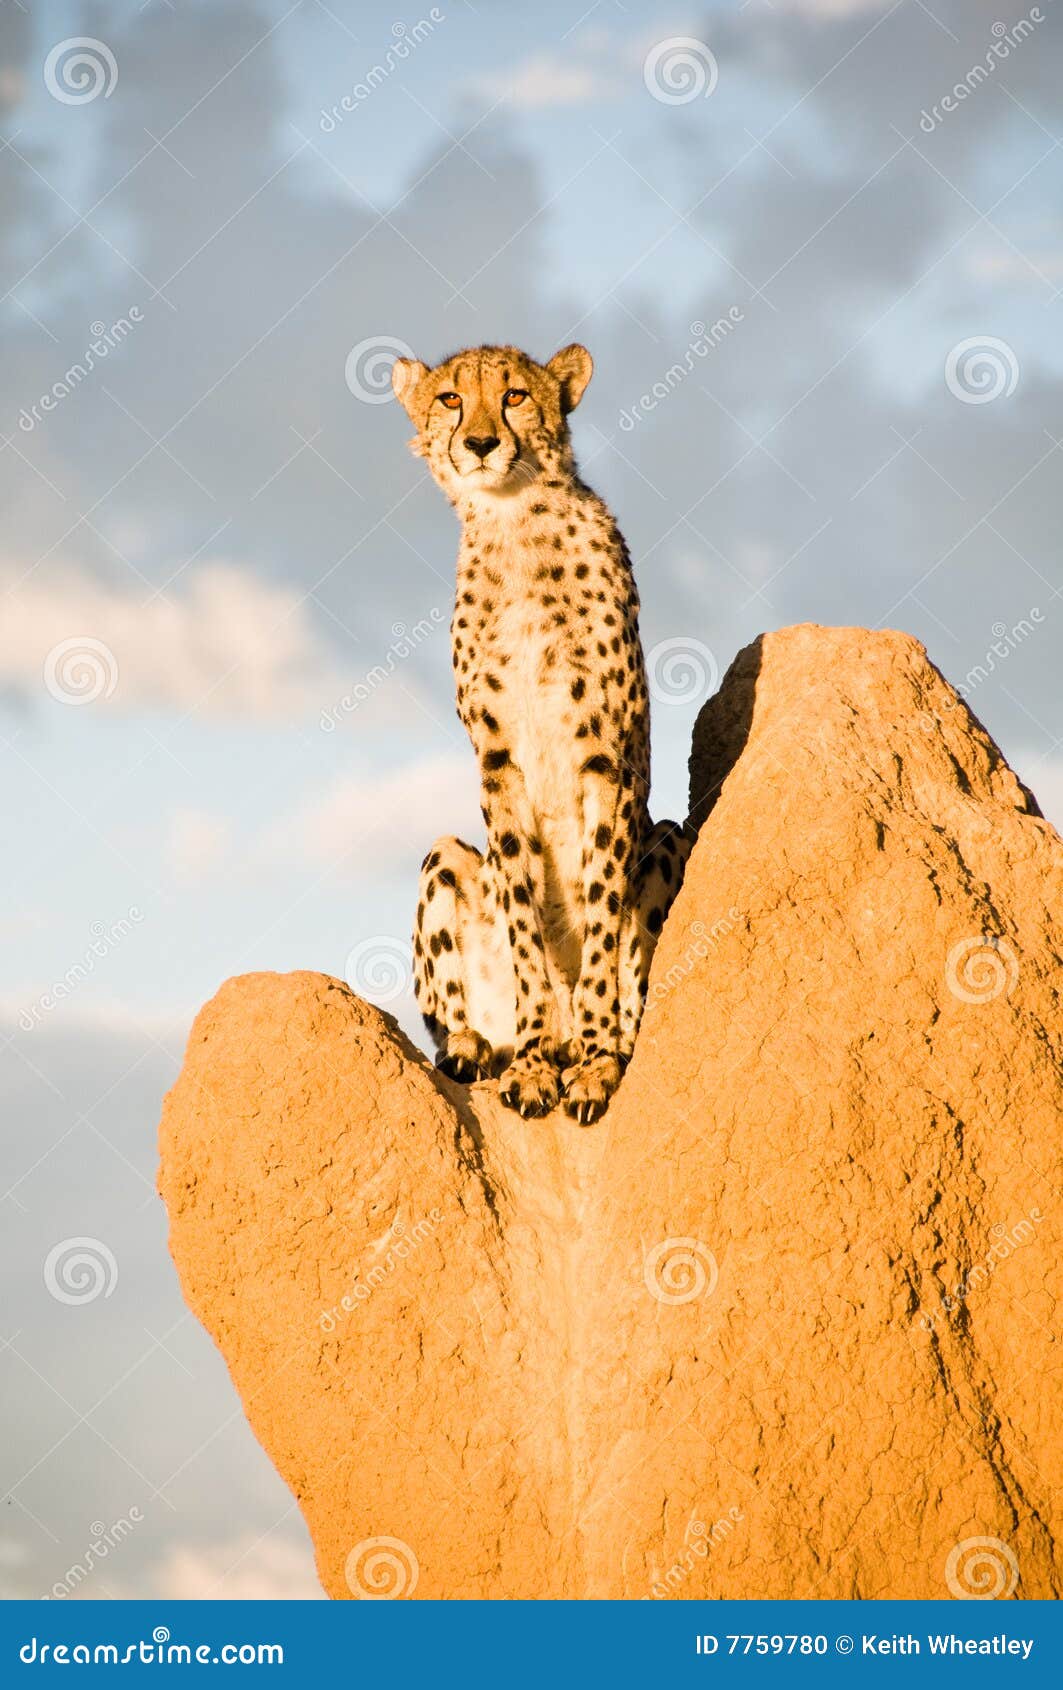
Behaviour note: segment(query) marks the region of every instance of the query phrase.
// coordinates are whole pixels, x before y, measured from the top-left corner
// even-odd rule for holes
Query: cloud
[[[262,841],[259,857],[268,862],[297,860],[318,868],[340,868],[352,873],[374,870],[389,876],[413,876],[437,835],[455,833],[477,844],[482,834],[475,760],[470,750],[467,754],[445,753],[403,767],[337,779],[322,796],[312,798],[272,826]]]
[[[872,12],[886,10],[890,0],[772,0],[773,7],[777,12],[833,21]]]
[[[506,100],[516,108],[528,111],[545,109],[557,106],[589,104],[610,98],[617,92],[617,85],[596,66],[574,62],[572,58],[545,52],[529,56],[508,72],[491,74],[477,79],[473,86],[475,91],[492,100]]]
[[[86,702],[117,712],[176,710],[211,719],[286,720],[313,712],[341,686],[342,679],[297,590],[262,581],[245,568],[217,561],[197,566],[170,588],[155,594],[103,579],[76,565],[33,572],[21,580],[13,563],[0,571],[0,584],[9,590],[0,627],[0,683],[30,699],[52,696],[62,703]]]
[[[257,1538],[248,1532],[218,1545],[176,1544],[152,1570],[151,1579],[155,1594],[170,1600],[324,1600],[324,1594],[308,1562],[306,1551],[293,1543],[273,1537]]]
[[[19,1575],[29,1558],[25,1546],[13,1538],[2,1537],[0,1541],[0,1600],[8,1601],[16,1599],[23,1594],[20,1586]]]
[[[1026,254],[1006,248],[985,246],[974,250],[969,255],[968,268],[971,275],[980,280],[1029,286],[1031,277],[1037,273],[1052,282],[1063,283],[1063,252],[1057,244],[1050,247],[1031,245]]]
[[[181,1011],[147,1006],[143,1003],[97,992],[90,1000],[61,999],[61,1019],[63,1031],[73,1036],[84,1035],[97,1038],[145,1038],[180,1048],[195,1013],[195,1006]],[[31,1040],[59,1012],[41,1002],[56,999],[56,981],[36,981],[0,994],[0,1024],[18,1024],[25,1030],[27,1016],[34,1024],[27,1035]]]
[[[229,819],[198,809],[180,808],[170,817],[164,848],[165,860],[172,874],[182,885],[197,884],[223,864],[229,852],[233,829]]]

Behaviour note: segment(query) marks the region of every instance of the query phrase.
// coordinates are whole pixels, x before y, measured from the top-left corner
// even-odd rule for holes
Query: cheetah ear
[[[572,411],[578,404],[593,374],[593,360],[586,348],[576,342],[556,352],[545,367],[559,383],[561,388],[561,408],[563,414]]]
[[[394,393],[412,418],[411,402],[418,385],[427,372],[427,366],[418,360],[410,358],[398,357],[393,364],[391,378]]]

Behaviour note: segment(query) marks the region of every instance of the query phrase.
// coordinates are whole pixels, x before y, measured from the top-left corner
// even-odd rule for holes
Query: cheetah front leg
[[[574,996],[574,1037],[576,1066],[566,1076],[564,1108],[582,1124],[591,1124],[601,1116],[621,1080],[626,1058],[622,1039],[619,982],[620,947],[629,895],[628,884],[633,865],[632,814],[635,808],[633,774],[626,768],[617,769],[605,755],[590,759],[581,772],[581,811],[584,834],[582,870],[583,934],[579,976]]]
[[[544,916],[546,896],[543,848],[521,774],[505,751],[493,752],[484,767],[484,815],[491,847],[490,854],[500,879],[502,908],[510,948],[514,983],[515,1041],[512,1060],[500,1077],[501,1101],[524,1117],[546,1115],[558,1104],[561,1089],[558,1068],[558,1014],[547,967]]]
[[[455,837],[439,838],[422,865],[414,939],[414,983],[417,1002],[437,1049],[437,1067],[451,1078],[467,1084],[492,1074],[498,1053],[513,1046],[513,969],[492,865],[478,851]]]
[[[646,1002],[650,968],[664,923],[681,882],[692,844],[680,825],[671,821],[662,821],[653,826],[643,842],[631,878],[635,890],[630,907],[625,913],[620,957],[621,1047],[624,1058],[630,1058]]]

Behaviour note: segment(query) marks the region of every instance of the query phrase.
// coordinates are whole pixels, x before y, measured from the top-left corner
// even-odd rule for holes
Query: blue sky
[[[1053,5],[929,132],[919,122],[1031,9],[949,0],[760,0],[695,8],[454,3],[431,7],[151,2],[0,8],[0,319],[5,377],[0,454],[0,714],[9,825],[2,832],[8,1215],[20,1304],[13,1326],[32,1330],[42,1426],[95,1366],[101,1389],[173,1324],[177,1359],[150,1349],[142,1394],[109,1396],[99,1424],[139,1450],[145,1416],[167,1426],[149,1491],[189,1457],[115,1585],[138,1593],[197,1579],[308,1577],[305,1538],[239,1418],[194,1460],[172,1405],[195,1374],[197,1414],[229,1427],[225,1371],[180,1310],[150,1195],[157,1111],[195,1010],[230,973],[307,966],[366,980],[366,946],[387,1006],[416,1029],[402,977],[418,862],[437,832],[478,829],[475,768],[453,712],[447,636],[456,530],[442,497],[404,447],[409,425],[379,383],[390,348],[435,360],[463,342],[510,338],[543,357],[574,336],[590,345],[597,372],[573,426],[586,477],[613,503],[637,563],[647,651],[684,639],[719,672],[762,630],[802,620],[900,626],[919,636],[970,702],[1054,818],[1061,818],[1059,405],[1063,158],[1058,132],[1061,14]],[[9,1556],[13,1586],[33,1595],[103,1504],[68,1504],[77,1442],[50,1451],[22,1424],[12,1442],[22,1534]],[[107,1304],[73,1312],[44,1302],[39,1267],[55,1237],[106,1237],[126,1271]],[[686,750],[705,685],[654,701],[655,813],[685,810]],[[66,103],[45,82],[48,54],[72,35],[103,43],[118,69],[110,94]],[[38,421],[32,409],[115,324],[114,347]],[[220,1467],[233,1475],[250,1536],[241,1548],[215,1503]],[[691,95],[646,71],[662,44],[695,78]],[[359,683],[367,696],[329,732],[321,721]],[[689,349],[730,311],[735,325],[704,357]],[[990,399],[957,347],[988,358]],[[62,653],[83,653],[81,702]],[[320,115],[371,83],[330,126]]]

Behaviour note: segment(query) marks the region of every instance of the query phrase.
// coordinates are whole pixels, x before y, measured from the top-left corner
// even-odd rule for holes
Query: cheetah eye
[[[505,393],[503,401],[504,405],[508,408],[513,408],[520,405],[529,396],[525,390],[511,389]]]
[[[461,404],[460,396],[454,392],[444,392],[436,395],[445,407],[452,410],[460,408]]]

